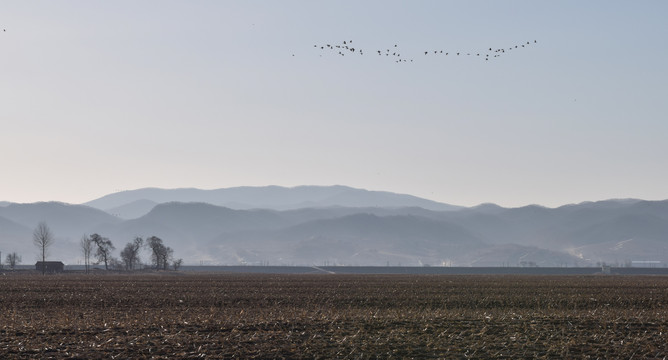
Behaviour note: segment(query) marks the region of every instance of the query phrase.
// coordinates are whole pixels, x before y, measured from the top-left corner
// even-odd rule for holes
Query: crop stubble
[[[640,358],[662,358],[668,355],[668,276],[486,276],[410,275],[236,275],[229,274],[141,275],[65,275],[52,276],[7,276],[0,278],[0,358],[402,358]]]

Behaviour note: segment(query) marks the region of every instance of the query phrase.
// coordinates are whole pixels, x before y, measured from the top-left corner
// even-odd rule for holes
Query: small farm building
[[[45,261],[47,262],[38,261],[35,266],[36,266],[36,270],[47,273],[59,273],[64,271],[64,266],[63,262],[59,261]]]

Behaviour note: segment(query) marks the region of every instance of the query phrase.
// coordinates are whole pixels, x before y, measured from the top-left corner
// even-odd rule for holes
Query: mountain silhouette
[[[668,201],[648,201],[632,199],[618,199],[567,205],[555,208],[533,205],[515,208],[505,208],[490,203],[463,209],[406,195],[355,189],[341,186],[325,187],[304,187],[292,188],[270,187],[255,188],[251,187],[211,190],[183,189],[172,190],[148,189],[112,194],[89,203],[134,213],[132,220],[89,206],[50,202],[27,204],[8,203],[0,207],[0,252],[21,251],[26,263],[37,252],[32,243],[32,231],[39,221],[46,221],[56,238],[49,257],[71,263],[80,261],[79,239],[85,234],[98,233],[111,239],[118,251],[135,237],[159,236],[187,264],[205,263],[210,264],[337,265],[382,265],[523,266],[594,266],[601,263],[626,264],[636,261],[657,261],[668,265]],[[247,204],[242,208],[231,208],[214,203]],[[201,201],[173,201],[174,197]],[[148,261],[146,250],[142,257]]]
[[[344,207],[405,207],[414,206],[438,211],[457,210],[461,207],[437,202],[409,195],[378,191],[372,191],[342,186],[300,186],[291,188],[275,186],[263,187],[238,187],[209,190],[195,189],[167,189],[149,188],[125,191],[107,195],[83,204],[112,213],[118,213],[120,217],[128,219],[143,214],[135,210],[142,204],[174,202],[198,202],[238,209],[249,209],[256,208],[280,210],[337,206]],[[146,207],[144,214],[151,210]],[[125,209],[134,209],[126,212]]]

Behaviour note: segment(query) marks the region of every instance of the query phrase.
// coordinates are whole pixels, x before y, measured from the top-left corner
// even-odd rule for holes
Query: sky
[[[46,1],[5,0],[0,7],[0,200],[15,202],[60,201],[78,204],[118,191],[148,187],[213,189],[240,186],[345,185],[362,189],[398,192],[465,207],[489,202],[509,207],[537,204],[550,207],[613,198],[668,199],[668,21],[668,1],[649,1],[440,1],[168,1]],[[357,48],[342,56],[326,47],[344,42]],[[389,49],[407,62],[395,63],[397,57],[377,55]],[[498,58],[488,48],[508,50]],[[432,54],[433,50],[463,55]]]

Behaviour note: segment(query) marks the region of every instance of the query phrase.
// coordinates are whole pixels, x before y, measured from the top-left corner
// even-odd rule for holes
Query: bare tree
[[[11,252],[13,253],[8,254],[6,258],[6,261],[9,266],[10,266],[11,270],[14,270],[16,265],[20,263],[21,263],[22,259],[21,258],[16,252]]]
[[[152,236],[147,239],[147,245],[151,250],[151,259],[156,268],[157,269],[161,268],[161,259],[162,259],[161,255],[162,249],[164,245],[161,239],[155,236]]]
[[[33,242],[35,246],[39,249],[41,255],[42,263],[42,273],[44,276],[46,269],[45,263],[48,253],[48,249],[54,243],[53,235],[51,231],[46,222],[43,221],[38,224],[33,233]]]
[[[175,271],[178,271],[182,264],[183,260],[184,259],[179,258],[179,259],[174,260],[172,264]]]
[[[151,257],[156,269],[160,269],[167,270],[169,265],[169,261],[173,254],[173,250],[165,245],[161,239],[155,236],[152,236],[146,240],[147,242],[147,246],[151,249],[152,253]]]
[[[95,255],[99,261],[105,263],[105,270],[108,270],[109,264],[114,262],[111,253],[115,248],[111,241],[107,238],[101,236],[95,233],[90,236],[91,241],[97,246],[97,249]]]
[[[162,260],[163,270],[168,270],[169,264],[169,262],[172,258],[173,254],[173,250],[169,247],[165,246],[162,251],[161,254]]]
[[[134,264],[133,243],[127,243],[123,250],[120,253],[120,258],[122,262],[125,269],[126,270],[131,270],[134,268]]]
[[[143,245],[143,240],[141,237],[137,237],[131,242],[126,244],[125,248],[121,252],[120,256],[126,270],[134,270],[140,263],[139,252]]]
[[[84,234],[80,241],[81,250],[84,257],[85,269],[86,274],[90,273],[89,272],[90,264],[91,264],[90,259],[92,252],[93,246],[93,242],[91,238],[85,234]]]

